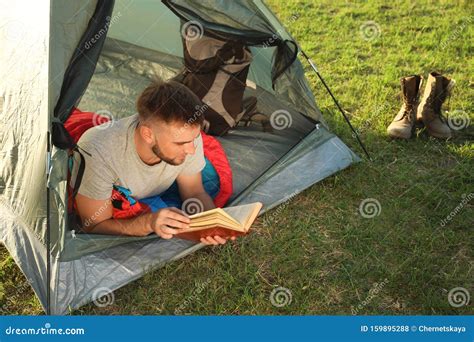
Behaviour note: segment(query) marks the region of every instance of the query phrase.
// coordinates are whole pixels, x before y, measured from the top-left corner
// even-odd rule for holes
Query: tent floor
[[[138,95],[154,78],[169,79],[179,72],[183,65],[180,58],[135,46],[127,43],[111,39],[107,39],[94,75],[79,105],[80,110],[111,114],[113,119],[119,119],[136,113],[135,104]],[[276,161],[309,133],[314,127],[314,122],[297,112],[270,93],[259,87],[247,87],[245,96],[255,96],[258,100],[257,111],[269,115],[278,110],[285,110],[291,115],[289,127],[280,130],[274,129],[272,133],[262,131],[260,124],[252,123],[249,127],[239,126],[229,132],[226,136],[218,138],[226,152],[233,171],[234,186],[233,199]]]

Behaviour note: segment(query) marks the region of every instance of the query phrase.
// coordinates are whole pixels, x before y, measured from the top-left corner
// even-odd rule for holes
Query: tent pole
[[[313,70],[317,75],[320,80],[321,81],[328,92],[347,123],[354,134],[359,144],[363,150],[369,160],[372,161],[372,160],[365,146],[359,136],[359,135],[352,125],[349,119],[328,86],[323,78],[319,72],[316,66],[309,56],[300,48],[301,52],[308,62]]]
[[[46,213],[46,232],[47,262],[46,269],[47,273],[46,288],[46,314],[51,316],[51,291],[50,287],[51,281],[51,242],[50,219],[50,191],[48,183],[50,171],[51,163],[51,147],[50,143],[51,135],[48,130],[47,137],[46,176]]]

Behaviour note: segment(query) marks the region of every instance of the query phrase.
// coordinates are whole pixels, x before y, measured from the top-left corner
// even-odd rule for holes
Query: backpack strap
[[[91,156],[90,153],[89,153],[81,148],[76,144],[72,151],[77,152],[80,158],[80,162],[78,168],[78,169],[74,183],[75,184],[71,187],[73,188],[72,196],[73,200],[76,196],[78,192],[84,174],[85,168],[85,164],[86,164],[84,156],[81,152],[80,150],[81,150],[85,153]]]

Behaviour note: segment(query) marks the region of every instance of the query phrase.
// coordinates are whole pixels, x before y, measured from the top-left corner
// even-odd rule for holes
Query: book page
[[[231,230],[239,232],[245,232],[243,228],[233,226],[226,223],[216,222],[211,223],[213,224],[208,225],[191,227],[187,229],[180,229],[179,232],[187,232],[196,231],[215,228],[219,226],[219,228]]]
[[[190,228],[202,227],[206,226],[211,227],[214,225],[224,225],[227,227],[233,227],[239,230],[240,226],[241,225],[235,225],[237,224],[233,221],[228,220],[226,217],[220,216],[218,217],[214,217],[207,219],[209,220],[204,220],[197,222],[193,220],[190,224]]]
[[[189,216],[190,219],[192,219],[209,216],[209,215],[213,215],[218,213],[223,209],[219,208],[215,208],[210,210],[200,212]]]
[[[237,206],[224,208],[222,209],[241,224],[242,228],[247,228],[248,222],[250,220],[254,220],[263,205],[259,202],[248,204]]]
[[[232,223],[237,227],[240,225],[240,222],[235,219],[228,214],[221,208],[215,208],[210,210],[199,213],[189,216],[191,220],[191,225],[194,223],[202,222],[203,221],[207,221],[216,217],[221,217]]]

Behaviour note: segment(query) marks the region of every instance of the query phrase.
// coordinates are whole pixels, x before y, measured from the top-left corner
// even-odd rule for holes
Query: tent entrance
[[[278,78],[278,83],[273,84],[272,75],[275,57],[281,46],[269,46],[265,45],[250,46],[253,56],[244,97],[253,96],[257,98],[257,110],[271,118],[273,114],[283,113],[280,121],[274,117],[273,132],[265,132],[259,124],[253,123],[248,127],[237,126],[225,136],[218,138],[226,152],[233,172],[233,194],[228,205],[257,201],[263,201],[265,211],[321,179],[349,165],[358,159],[351,151],[322,125],[320,129],[315,129],[322,117],[307,83],[301,63],[297,60]],[[75,61],[77,70],[86,64],[87,68],[94,67],[92,77],[84,84],[85,90],[78,93],[80,86],[70,91],[63,85],[65,100],[58,110],[62,121],[67,114],[68,102],[81,110],[110,115],[114,121],[136,113],[135,102],[140,93],[156,77],[166,80],[172,78],[181,71],[184,65],[181,26],[180,18],[160,1],[144,2],[116,0],[113,9],[99,3],[95,15],[102,20],[92,20],[78,47],[82,52]],[[158,236],[130,237],[90,234],[75,234],[73,224],[64,232],[60,261],[75,260],[92,253],[98,253],[128,243],[147,243],[154,240],[160,240]],[[231,31],[246,32],[246,28],[256,28],[268,36],[277,31],[280,42],[291,37],[261,1],[254,1],[236,11],[227,11],[224,22],[239,13],[249,20]],[[81,94],[79,101],[68,101]],[[79,76],[76,81],[84,80],[87,76]],[[103,42],[103,46],[93,40],[98,39]],[[181,243],[174,243],[170,248],[177,247]],[[280,180],[275,184],[271,177]],[[205,14],[200,7],[201,16]],[[303,178],[297,174],[305,174]]]

